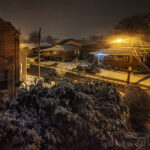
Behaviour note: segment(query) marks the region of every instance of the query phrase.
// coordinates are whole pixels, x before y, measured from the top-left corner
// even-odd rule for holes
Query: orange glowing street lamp
[[[117,43],[129,43],[125,40],[121,39],[117,39],[116,42]]]
[[[127,84],[131,83],[130,82],[130,75],[132,71],[132,61],[133,57],[132,59],[132,53],[131,52],[130,57],[129,61],[130,59],[129,64],[128,71]],[[121,39],[122,38],[118,39],[112,42],[113,43],[128,43],[127,40]],[[133,49],[133,36],[131,39],[131,49]]]
[[[117,43],[120,43],[124,41],[121,39],[116,40]]]

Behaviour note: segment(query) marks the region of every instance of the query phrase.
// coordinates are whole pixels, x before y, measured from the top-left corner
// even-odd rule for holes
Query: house
[[[18,30],[9,22],[7,22],[2,19],[0,19],[0,95],[8,94],[10,97],[14,97],[18,87],[15,86],[16,82],[20,80],[20,77],[21,79],[23,74],[24,73],[20,74],[20,59],[24,60],[24,57],[21,58],[21,52],[19,51],[20,39],[20,34]]]
[[[82,47],[83,44],[79,41],[77,40],[71,39],[68,39],[64,40],[57,44],[60,45],[65,45],[63,44],[68,45],[73,45],[78,47]]]
[[[79,53],[80,55],[79,51],[80,47],[73,45],[67,44],[64,44],[60,45],[56,45],[50,48],[45,49],[41,50],[41,56],[54,60],[68,61],[73,59],[79,57]]]
[[[38,44],[32,43],[23,43],[23,41],[20,45],[22,50],[27,52],[27,55],[30,57],[36,57],[38,54]],[[47,42],[41,42],[40,44],[40,48],[41,50],[44,49],[52,47],[52,45]]]
[[[63,45],[61,44],[69,45],[73,45],[79,47],[79,51],[80,55],[79,53],[79,58],[82,58],[80,59],[85,58],[87,57],[89,53],[93,51],[93,49],[98,49],[98,42],[97,41],[85,40],[80,40],[70,39],[66,39],[68,40],[64,40],[58,44]]]
[[[143,52],[137,51],[138,50],[130,51],[132,50],[125,48],[121,48],[123,49],[106,49],[98,51],[92,52],[90,54],[91,58],[92,56],[93,58],[94,63],[102,64],[103,65],[107,65],[118,68],[119,69],[128,69],[129,66],[132,66],[133,69],[136,69],[141,67],[142,66],[141,64],[143,63],[147,65],[150,63],[148,57],[149,57],[148,50]]]
[[[83,40],[68,39],[67,39],[65,40],[64,40],[59,43],[60,45],[63,44],[73,45],[79,47],[79,54],[80,52],[79,58],[83,58],[87,56],[87,55],[90,51],[89,50],[89,41],[88,44]],[[90,49],[91,51],[91,46]]]

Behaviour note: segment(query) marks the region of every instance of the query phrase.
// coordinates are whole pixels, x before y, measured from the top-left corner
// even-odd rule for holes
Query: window
[[[3,71],[5,72],[0,72],[0,90],[3,90],[8,89],[8,78],[7,71]]]
[[[118,55],[116,59],[118,61],[124,61],[128,62],[128,56],[124,55]]]
[[[129,62],[129,56],[126,56],[126,62]]]
[[[123,59],[125,57],[120,55],[119,54],[118,59]]]
[[[111,61],[113,60],[113,56],[111,54],[109,57],[110,62]]]

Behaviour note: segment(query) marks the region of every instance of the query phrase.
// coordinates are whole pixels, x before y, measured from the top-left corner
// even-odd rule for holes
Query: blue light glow
[[[107,56],[107,54],[99,53],[97,54],[95,55],[97,56]]]

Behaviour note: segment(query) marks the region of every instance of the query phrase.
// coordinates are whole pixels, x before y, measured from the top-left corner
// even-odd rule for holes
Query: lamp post
[[[132,67],[128,67],[128,73],[127,80],[127,84],[131,83],[130,82],[130,77],[132,69]]]
[[[132,70],[132,65],[133,57],[132,52],[134,47],[133,46],[133,37],[131,34],[131,50],[129,58],[129,63],[128,70],[127,83],[128,85],[130,82],[130,78]],[[116,40],[117,43],[126,43],[126,41],[121,39]]]
[[[127,84],[130,84],[130,77],[132,70],[132,65],[133,57],[132,52],[134,48],[133,45],[133,35],[131,33],[131,50],[129,60],[129,64],[128,71]]]
[[[39,35],[38,39],[39,37],[38,44],[38,76],[40,79],[40,48],[41,34],[41,28],[39,28]]]

